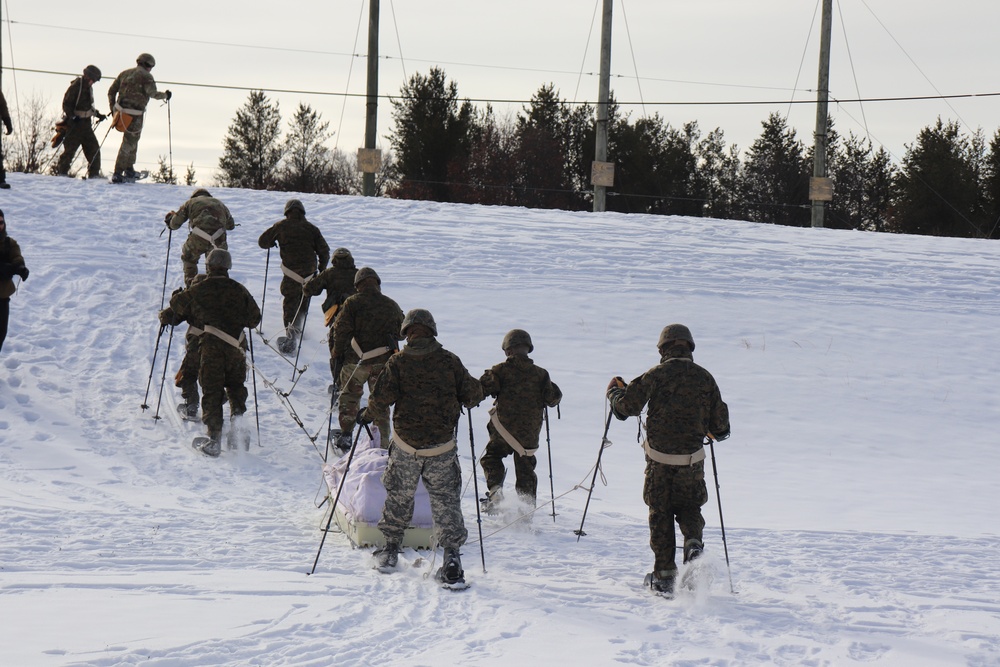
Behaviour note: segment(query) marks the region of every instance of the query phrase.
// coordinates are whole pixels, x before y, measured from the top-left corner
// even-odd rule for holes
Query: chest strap
[[[704,460],[706,456],[704,447],[699,448],[696,452],[689,454],[676,455],[663,453],[653,449],[649,446],[648,440],[643,442],[643,448],[647,456],[654,461],[663,464],[677,466],[689,466]]]
[[[211,325],[204,325],[204,332],[212,335],[242,351],[243,351],[242,345],[245,340],[245,331],[241,330],[239,339],[235,338],[223,331]]]
[[[430,457],[440,455],[448,452],[456,448],[457,444],[455,439],[434,447],[421,449],[414,448],[402,440],[396,432],[391,437],[391,443],[395,445],[404,452],[411,455],[419,457]]]
[[[288,268],[282,263],[281,266],[281,270],[284,275],[289,278],[300,284],[304,284],[308,278],[304,278],[292,270]]]
[[[534,456],[538,448],[527,449],[521,445],[499,420],[497,413],[497,408],[495,404],[488,412],[490,416],[490,422],[501,436],[514,451],[521,456]]]
[[[364,361],[381,356],[392,351],[392,347],[386,346],[375,348],[366,352],[362,352],[362,350],[355,338],[352,338],[351,345],[352,350],[356,353],[362,363]]]
[[[220,238],[225,236],[225,228],[220,228],[214,233],[210,235],[201,228],[192,226],[190,233],[208,242],[215,247],[218,247],[217,240]]]

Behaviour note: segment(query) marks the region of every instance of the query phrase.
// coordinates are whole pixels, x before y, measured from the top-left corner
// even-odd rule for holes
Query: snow
[[[535,362],[549,370],[565,394],[559,417],[550,413],[555,518],[547,501],[528,528],[483,517],[485,573],[478,539],[468,421],[459,424],[459,447],[468,483],[463,501],[470,538],[462,553],[470,590],[446,592],[424,578],[441,556],[406,550],[400,571],[386,576],[371,569],[370,550],[353,550],[344,535],[330,533],[311,577],[324,521],[322,470],[330,375],[318,302],[308,322],[301,362],[310,366],[293,387],[291,367],[254,335],[260,444],[213,461],[187,444],[201,427],[177,419],[171,377],[180,361],[181,331],[173,338],[159,420],[155,420],[166,340],[151,371],[168,241],[161,219],[190,195],[191,188],[152,184],[126,185],[10,173],[0,206],[32,272],[11,301],[11,327],[0,360],[0,665],[510,665],[1000,665],[1000,561],[996,559],[1000,405],[997,400],[1000,257],[997,242],[790,228],[721,220],[580,213],[307,195],[300,197],[332,247],[345,246],[382,276],[384,291],[406,308],[427,307],[436,317],[442,342],[476,375],[501,360],[500,339],[514,326],[532,333]],[[714,483],[705,510],[710,583],[671,602],[643,591],[642,577],[651,567],[636,421],[613,421],[581,537],[577,537],[606,419],[605,385],[613,374],[631,379],[655,364],[658,331],[671,321],[689,324],[698,343],[694,358],[713,373],[732,412],[733,436],[715,447],[730,566],[726,568]],[[209,188],[229,205],[239,225],[230,235],[235,277],[261,296],[267,256],[255,243],[291,194]],[[272,255],[264,309],[264,335],[279,334],[278,266]],[[171,238],[167,293],[180,283],[181,229]],[[471,412],[477,454],[486,443],[486,404]],[[538,471],[540,499],[551,500],[545,439]],[[288,395],[304,427],[297,425],[264,378]],[[148,381],[150,410],[140,410]]]

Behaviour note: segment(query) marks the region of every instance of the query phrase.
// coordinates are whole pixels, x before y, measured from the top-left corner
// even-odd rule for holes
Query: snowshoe
[[[184,421],[199,421],[199,413],[198,415],[199,406],[197,402],[192,403],[181,403],[176,406],[179,414]]]
[[[286,355],[292,355],[295,351],[297,340],[293,337],[283,336],[279,336],[276,340],[277,347],[280,353]]]
[[[485,514],[492,516],[498,515],[502,512],[501,503],[503,499],[503,493],[502,488],[498,487],[490,491],[487,491],[485,497],[480,499],[481,509]]]
[[[654,571],[646,575],[644,581],[644,586],[650,589],[651,592],[658,596],[670,599],[674,599],[674,587],[677,573],[669,571],[662,571],[658,573]]]
[[[216,458],[220,456],[221,450],[220,440],[218,436],[214,437],[206,436],[196,436],[192,441],[192,446],[197,450],[210,457]]]
[[[468,584],[465,579],[462,567],[459,553],[457,549],[445,549],[444,564],[436,571],[435,578],[442,587],[451,590],[462,590],[468,588]]]
[[[334,445],[343,455],[349,452],[352,446],[352,440],[350,434],[345,434],[340,431],[335,431]]]
[[[109,181],[114,184],[129,183],[133,183],[137,181],[145,179],[149,176],[149,171],[145,170],[140,171],[128,170],[124,172],[115,172]]]
[[[374,568],[380,572],[387,573],[394,571],[398,564],[399,545],[395,543],[389,542],[384,546],[372,553],[375,557],[375,563]]]

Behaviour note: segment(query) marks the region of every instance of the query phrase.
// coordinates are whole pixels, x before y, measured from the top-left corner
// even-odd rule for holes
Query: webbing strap
[[[116,101],[113,109],[133,116],[140,116],[144,115],[144,110],[124,108]]]
[[[194,336],[199,336],[205,332],[205,330],[197,327],[189,323],[187,333]]]
[[[304,284],[307,279],[301,276],[295,272],[288,268],[282,263],[281,266],[281,270],[284,275],[292,279],[300,284]]]
[[[393,433],[391,437],[391,442],[408,454],[419,457],[430,457],[440,455],[456,448],[457,444],[455,439],[434,447],[422,449],[418,449],[411,446],[401,439],[397,433]]]
[[[695,453],[679,455],[666,454],[652,449],[647,441],[643,441],[643,448],[647,456],[654,461],[663,464],[677,466],[688,466],[698,462],[703,461],[706,457],[704,447],[699,448]]]
[[[381,356],[393,350],[390,346],[385,346],[373,349],[363,353],[362,350],[355,338],[352,338],[351,343],[352,350],[355,352],[362,362],[366,361],[373,358]]]
[[[217,240],[225,235],[225,228],[219,228],[217,231],[210,235],[202,229],[197,227],[191,226],[191,234],[199,237],[210,243],[215,247],[218,247]]]
[[[499,420],[497,413],[497,407],[495,405],[489,409],[490,421],[496,430],[511,447],[517,453],[522,456],[534,456],[539,448],[525,449],[517,440],[503,425]]]
[[[211,325],[206,325],[203,332],[211,334],[242,351],[242,344],[245,340],[245,331],[241,330],[239,339],[235,338],[223,331]]]

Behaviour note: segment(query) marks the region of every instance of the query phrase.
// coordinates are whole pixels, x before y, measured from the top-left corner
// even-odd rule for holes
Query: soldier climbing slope
[[[334,345],[333,326],[340,307],[348,297],[356,293],[354,284],[357,271],[354,259],[350,251],[346,248],[340,247],[333,252],[330,266],[308,280],[303,286],[303,291],[308,297],[317,296],[325,290],[327,295],[322,305],[324,316],[324,322],[329,329],[328,341],[331,354],[330,365],[333,382],[331,389],[332,394],[339,392],[339,370],[333,350]]]
[[[190,233],[182,248],[181,256],[185,285],[190,286],[191,282],[198,273],[197,263],[200,257],[207,254],[214,248],[228,249],[226,232],[235,229],[235,223],[232,215],[224,203],[214,197],[205,188],[199,188],[194,191],[189,199],[182,204],[176,212],[172,211],[165,215],[165,224],[170,230],[177,230],[185,221],[189,221]]]

